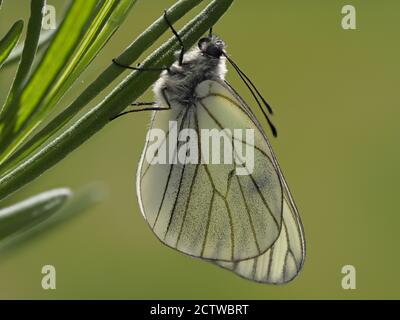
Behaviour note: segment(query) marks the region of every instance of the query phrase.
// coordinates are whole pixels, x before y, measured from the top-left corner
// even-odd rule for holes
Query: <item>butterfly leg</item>
[[[165,88],[161,90],[163,97],[168,107],[162,107],[158,106],[156,102],[135,102],[130,105],[135,106],[145,106],[148,108],[142,108],[129,110],[118,114],[110,119],[110,121],[114,120],[124,115],[131,113],[139,112],[144,111],[157,111],[170,110],[171,106],[166,93],[167,88]]]
[[[134,102],[136,103],[132,103],[132,105],[137,106],[153,106],[155,107],[151,107],[136,109],[129,110],[118,114],[110,119],[110,121],[112,121],[120,117],[130,113],[133,113],[145,111],[158,111],[169,110],[172,108],[168,107],[168,108],[157,106],[156,102]]]
[[[158,104],[155,102],[134,102],[130,104],[133,106],[154,106]]]
[[[171,105],[168,98],[167,93],[166,95],[167,88],[163,88],[161,91],[163,98],[165,101],[168,107],[168,109],[171,109]]]
[[[121,67],[132,70],[141,71],[154,71],[158,72],[165,71],[171,72],[169,67],[148,67],[150,68],[142,67],[134,67],[127,65],[122,64],[117,61],[116,59],[112,59],[112,62],[118,66]],[[174,34],[181,46],[181,49],[178,62],[179,62],[179,65],[182,65],[185,51],[185,49],[183,41],[177,32],[174,28],[172,24],[169,20],[167,16],[167,12],[165,9],[164,14],[164,18],[167,24],[172,31],[173,35]]]
[[[150,68],[142,67],[134,67],[127,65],[122,64],[117,61],[115,60],[117,59],[112,59],[112,62],[116,65],[120,67],[132,70],[141,71],[152,71],[159,72],[167,70],[168,72],[170,71],[169,67],[148,67]]]

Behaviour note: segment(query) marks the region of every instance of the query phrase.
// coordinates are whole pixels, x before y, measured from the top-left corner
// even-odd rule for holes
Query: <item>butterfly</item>
[[[265,117],[275,137],[277,132],[267,114],[273,111],[250,79],[227,54],[224,41],[211,33],[200,40],[198,46],[186,52],[182,41],[165,14],[166,21],[182,46],[175,63],[167,68],[152,68],[148,71],[161,71],[160,77],[153,87],[156,102],[133,104],[146,107],[123,112],[114,118],[133,112],[153,109],[150,130],[165,133],[157,138],[148,134],[137,172],[136,188],[140,209],[150,228],[162,243],[185,254],[208,261],[231,271],[244,278],[263,283],[279,284],[286,283],[296,277],[302,268],[305,257],[305,242],[303,228],[297,208],[267,136],[253,111],[225,79],[228,60],[252,94]],[[184,148],[190,139],[179,140],[177,134],[183,131],[193,132],[199,137],[204,130],[217,130],[237,159],[239,146],[253,149],[253,167],[244,174],[236,174],[239,164],[235,162],[215,164],[203,161],[207,154],[202,149],[202,139],[196,139],[197,152]],[[237,130],[251,130],[254,134],[252,142],[231,133]],[[190,157],[196,161],[177,161],[178,150],[183,157]],[[125,66],[113,60],[117,65],[131,69],[147,71],[139,67]],[[168,162],[156,161],[166,151]]]

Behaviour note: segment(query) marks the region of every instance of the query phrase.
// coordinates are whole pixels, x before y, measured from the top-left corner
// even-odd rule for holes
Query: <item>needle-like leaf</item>
[[[3,64],[9,56],[13,49],[16,45],[21,34],[23,29],[23,22],[24,21],[20,20],[16,22],[15,22],[13,26],[10,28],[9,32],[5,35],[3,39],[0,40],[0,68],[1,68]]]
[[[0,141],[10,139],[10,135],[15,124],[15,116],[18,110],[17,104],[21,90],[30,72],[36,52],[40,34],[42,21],[42,9],[46,0],[31,0],[31,14],[28,25],[27,36],[25,41],[21,59],[17,73],[4,105],[0,113],[0,131],[1,137]]]
[[[105,98],[102,102],[80,118],[79,120],[51,142],[13,167],[0,177],[0,198],[5,197],[25,184],[31,181],[58,162],[106,125],[111,117],[122,111],[125,107],[142,95],[145,91],[158,77],[157,73],[151,72],[133,72]],[[230,6],[234,0],[214,0],[198,15],[192,20],[180,31],[180,35],[185,43],[186,47],[192,46],[210,27],[214,25]],[[150,67],[170,65],[173,61],[175,51],[179,49],[179,42],[173,37],[165,43],[148,58],[142,65],[144,67]]]
[[[11,206],[0,210],[0,241],[11,235],[25,230],[43,221],[56,212],[66,201],[71,195],[70,189],[56,189],[54,190],[48,191],[35,196]]]
[[[71,119],[76,115],[93,99],[119,76],[126,70],[119,68],[111,63],[75,100],[75,101],[59,114],[43,128],[31,138],[26,143],[13,153],[7,161],[3,164],[3,168],[9,167],[14,163],[22,159],[36,150],[41,146]],[[164,20],[164,16],[160,16],[144,33],[140,34],[125,51],[117,57],[118,61],[128,65],[134,63],[144,51],[148,49],[156,40],[168,30],[168,27]],[[202,2],[204,0],[180,0],[167,10],[169,20],[173,23],[181,18],[190,10]]]
[[[0,250],[3,255],[6,250],[14,249],[17,245],[21,245],[39,236],[45,235],[44,233],[61,224],[70,220],[98,202],[103,197],[103,191],[100,185],[92,185],[81,189],[74,193],[66,188],[56,189],[42,193],[7,208],[0,210]]]

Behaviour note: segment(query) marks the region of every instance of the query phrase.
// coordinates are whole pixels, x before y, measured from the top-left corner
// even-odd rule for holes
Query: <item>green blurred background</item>
[[[219,299],[400,298],[400,259],[398,251],[400,218],[400,206],[396,201],[399,191],[400,172],[399,127],[400,112],[399,99],[400,52],[399,31],[400,2],[393,0],[372,1],[264,0],[237,0],[215,28],[215,32],[225,39],[231,56],[251,77],[275,109],[274,121],[278,127],[280,136],[272,142],[300,210],[307,241],[307,254],[304,269],[294,281],[284,286],[263,285],[244,280],[211,264],[187,257],[160,244],[147,226],[139,211],[135,188],[135,175],[149,120],[149,114],[135,114],[112,123],[55,167],[8,199],[8,204],[53,187],[68,186],[75,189],[94,181],[102,182],[108,190],[104,201],[81,216],[0,258],[0,298],[52,298],[188,299],[192,298]],[[78,83],[63,100],[65,105],[93,80],[127,45],[174,1],[139,0],[125,23]],[[0,35],[4,34],[15,19],[29,16],[29,0],[5,0],[0,15]],[[45,291],[41,287],[41,267],[47,264],[55,265],[57,272],[57,289]],[[347,3],[357,8],[357,30],[342,30],[341,25],[341,8]],[[355,265],[357,272],[357,290],[343,290],[341,286],[341,267],[348,264]],[[16,66],[6,68],[0,75],[0,101],[4,99]],[[252,101],[245,87],[231,69],[228,79],[248,101]],[[56,6],[59,20],[65,1],[48,0]],[[199,7],[178,23],[179,27],[202,8]],[[153,99],[150,92],[141,98],[145,101]]]

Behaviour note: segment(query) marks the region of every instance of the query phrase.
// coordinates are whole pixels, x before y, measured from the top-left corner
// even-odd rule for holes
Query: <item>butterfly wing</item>
[[[276,166],[282,183],[283,191],[283,219],[281,232],[277,240],[270,249],[263,254],[253,259],[249,259],[233,263],[229,262],[218,261],[215,263],[222,267],[230,270],[245,278],[259,282],[277,284],[287,283],[297,276],[303,266],[305,257],[305,241],[303,228],[298,211],[283,174],[267,138],[264,134],[270,153],[271,158]],[[258,126],[260,131],[263,132],[261,127],[252,111],[228,83],[221,83],[241,104],[243,108]]]
[[[184,129],[192,129],[198,135],[198,163],[182,163],[178,161],[169,161],[167,165],[149,162],[148,150],[154,150],[154,143],[147,141],[141,159],[137,176],[137,189],[140,208],[149,225],[160,240],[165,244],[189,255],[205,259],[229,262],[239,261],[259,256],[271,248],[279,236],[282,225],[282,208],[284,204],[282,181],[267,140],[255,119],[247,112],[242,103],[222,81],[207,80],[198,85],[196,92],[198,99],[195,105],[188,107],[173,106],[171,111],[154,112],[151,129],[162,129],[166,134],[166,138],[157,142],[157,150],[170,150],[173,155],[175,149],[186,154],[185,141],[179,141],[176,147],[176,135],[170,130],[169,121],[176,121],[176,128],[179,133]],[[238,164],[217,164],[203,163],[207,155],[202,146],[201,134],[203,129],[218,130],[221,134],[221,139],[231,145],[235,157],[239,152],[239,144],[244,148],[249,144],[244,138],[233,135],[234,129],[252,129],[254,133],[254,166],[248,175],[235,175]],[[155,151],[153,156],[159,156],[161,152]],[[220,153],[226,144],[221,143]]]
[[[222,267],[232,271],[245,278],[259,282],[277,284],[287,283],[297,276],[303,266],[305,255],[305,245],[302,227],[296,209],[292,206],[285,189],[284,197],[282,230],[277,240],[271,248],[263,254],[255,258],[236,262],[231,262],[217,261],[215,263]]]

